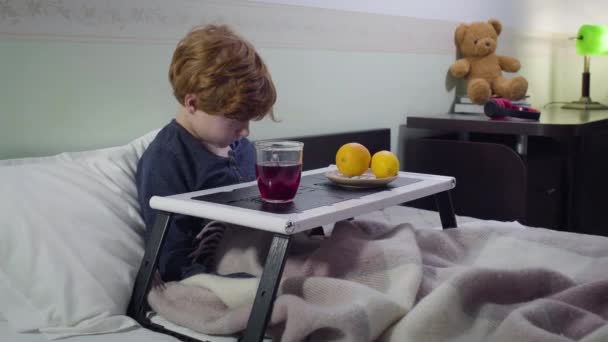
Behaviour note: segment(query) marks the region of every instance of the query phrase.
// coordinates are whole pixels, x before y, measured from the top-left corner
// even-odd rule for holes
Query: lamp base
[[[608,106],[605,105],[598,102],[594,102],[588,97],[583,97],[578,101],[573,101],[561,107],[565,109],[588,110],[608,110]]]

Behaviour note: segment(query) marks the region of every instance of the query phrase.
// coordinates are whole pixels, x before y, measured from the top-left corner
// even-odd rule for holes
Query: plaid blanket
[[[269,334],[279,341],[548,341],[608,341],[608,238],[553,231],[537,228],[513,228],[514,224],[486,221],[472,223],[450,230],[414,229],[408,224],[390,225],[385,222],[356,220],[337,223],[330,238],[320,240],[298,237],[292,243],[269,326]],[[148,296],[151,307],[168,321],[208,334],[230,334],[245,330],[259,278],[232,278],[210,275],[198,275],[181,281],[155,286]],[[216,256],[218,274],[245,272],[259,277],[271,238],[270,234],[240,227],[229,227]]]

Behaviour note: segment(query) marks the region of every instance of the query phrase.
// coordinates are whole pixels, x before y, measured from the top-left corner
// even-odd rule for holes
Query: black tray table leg
[[[240,341],[247,342],[262,341],[264,337],[267,325],[271,315],[276,294],[286,260],[286,255],[290,241],[290,235],[286,235],[275,233],[270,248],[265,264],[248,322],[247,327]]]
[[[155,271],[157,266],[159,254],[166,235],[167,228],[169,225],[172,214],[165,212],[158,212],[156,218],[155,223],[146,247],[145,253],[135,281],[134,287],[130,302],[128,307],[127,314],[143,325],[149,324],[146,314],[148,310],[147,295],[149,291]]]
[[[443,229],[452,228],[456,228],[457,224],[452,203],[451,194],[450,190],[449,190],[434,194],[436,204],[438,209]]]

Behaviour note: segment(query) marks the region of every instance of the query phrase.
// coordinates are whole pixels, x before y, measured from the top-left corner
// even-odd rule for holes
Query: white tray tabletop
[[[244,208],[218,203],[197,200],[192,198],[215,193],[231,191],[235,189],[257,185],[256,181],[163,197],[155,196],[151,198],[150,205],[153,209],[180,214],[220,221],[283,234],[292,234],[385,208],[414,200],[455,188],[455,179],[451,177],[404,172],[399,172],[399,177],[421,180],[414,183],[397,187],[380,189],[375,193],[325,206],[315,208],[296,213],[288,213],[282,214]],[[330,167],[302,172],[302,176],[325,173]]]

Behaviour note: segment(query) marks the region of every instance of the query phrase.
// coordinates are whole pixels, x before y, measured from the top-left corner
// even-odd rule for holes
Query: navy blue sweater
[[[228,157],[217,156],[209,151],[185,129],[173,120],[161,130],[146,150],[139,162],[136,177],[139,202],[146,227],[146,244],[155,220],[156,211],[150,208],[149,201],[152,196],[166,196],[255,180],[255,150],[250,141],[244,138],[232,144]],[[192,259],[187,257],[199,243],[194,239],[203,227],[203,219],[175,214],[172,218],[159,259],[159,271],[164,281],[179,280],[195,274],[208,272],[201,263],[192,263]]]

